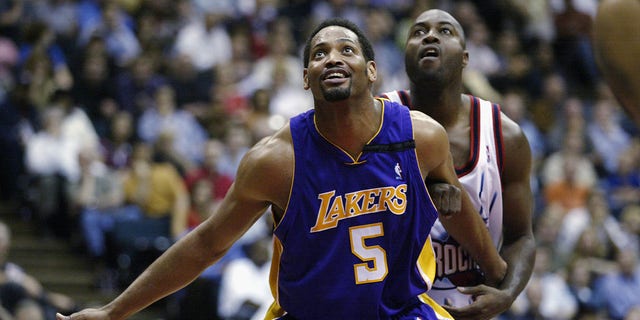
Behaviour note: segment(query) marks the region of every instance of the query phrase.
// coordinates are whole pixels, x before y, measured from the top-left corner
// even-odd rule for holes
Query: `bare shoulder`
[[[447,133],[443,126],[429,116],[419,111],[411,110],[411,116],[418,158],[421,168],[424,172],[428,172],[435,167],[442,163],[449,156],[449,145]]]
[[[273,135],[264,138],[253,146],[246,154],[241,162],[237,173],[236,182],[236,187],[247,193],[251,194],[259,199],[268,201],[278,206],[283,206],[287,201],[293,175],[293,147],[289,125],[287,125]]]

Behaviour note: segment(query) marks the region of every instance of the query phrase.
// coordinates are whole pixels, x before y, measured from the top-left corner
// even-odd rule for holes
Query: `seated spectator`
[[[47,319],[45,316],[45,310],[35,301],[31,299],[22,299],[17,305],[13,315],[15,315],[13,320],[43,320]]]
[[[589,193],[586,206],[570,210],[565,214],[555,247],[556,253],[556,260],[562,264],[570,260],[573,256],[583,253],[578,247],[581,237],[583,244],[588,246],[583,249],[588,249],[592,246],[591,242],[595,242],[598,252],[597,257],[604,259],[610,256],[612,248],[621,247],[627,244],[628,238],[624,236],[623,231],[618,221],[611,213],[611,211],[607,205],[605,194],[600,190],[593,190]],[[594,252],[589,250],[588,255]],[[594,235],[595,239],[590,238]]]
[[[106,291],[115,289],[115,272],[114,257],[109,257],[108,243],[107,238],[117,221],[126,221],[138,217],[123,207],[122,182],[117,172],[107,166],[94,149],[84,149],[80,152],[79,159],[81,174],[79,182],[74,186],[74,205],[79,215],[80,230],[87,254],[94,265],[97,278],[97,286]]]
[[[624,208],[620,216],[620,223],[623,231],[623,235],[628,239],[628,246],[632,247],[639,251],[640,251],[640,205],[629,205]]]
[[[606,191],[609,205],[615,216],[619,217],[624,207],[631,205],[640,205],[640,140],[636,138],[631,145],[627,146],[626,150],[618,155],[618,162],[617,169],[613,172],[607,174],[601,181],[601,185]]]
[[[113,116],[108,135],[102,139],[101,143],[102,155],[107,166],[115,170],[125,170],[129,165],[130,159],[133,147],[132,142],[134,135],[134,120],[131,114],[126,111],[120,111]]]
[[[552,262],[553,250],[548,247],[538,247],[536,254],[536,260],[531,278],[527,287],[517,298],[514,302],[509,312],[516,319],[571,319],[576,314],[578,305],[577,301],[571,292],[568,283],[558,270],[552,267]]]
[[[124,173],[123,188],[125,203],[131,215],[138,218],[115,224],[113,232],[118,252],[123,255],[123,263],[120,267],[131,274],[122,274],[125,283],[132,279],[138,274],[176,239],[183,235],[187,231],[186,227],[189,202],[188,194],[183,181],[175,167],[167,163],[157,163],[152,160],[153,147],[140,141],[134,147],[130,168]]]
[[[590,143],[593,146],[595,158],[595,162],[602,173],[612,173],[617,171],[621,155],[627,149],[631,141],[631,135],[623,129],[620,119],[621,112],[619,106],[617,105],[614,97],[605,96],[597,100],[594,106],[593,115],[591,120],[587,126],[587,132]]]
[[[43,52],[51,63],[53,78],[57,88],[68,90],[72,88],[74,80],[67,62],[67,59],[62,49],[56,41],[56,33],[43,22],[39,21],[26,24],[23,30],[24,34],[22,38],[24,40],[20,45],[20,64],[26,63],[33,52]]]
[[[218,167],[221,157],[225,151],[224,145],[218,139],[209,139],[204,146],[204,160],[199,166],[188,172],[185,178],[186,185],[190,192],[194,192],[195,184],[202,179],[207,180],[211,183],[210,194],[211,199],[220,200],[225,196],[233,181],[233,178],[219,171]]]
[[[0,221],[0,300],[4,309],[13,315],[17,319],[22,312],[26,313],[30,313],[34,311],[23,310],[24,305],[29,301],[36,302],[45,316],[43,319],[55,319],[55,312],[63,311],[72,312],[77,309],[76,303],[67,295],[47,290],[42,285],[35,277],[27,273],[18,265],[8,260],[9,252],[11,245],[11,238],[10,229],[4,222]],[[24,319],[35,320],[38,318],[21,318]]]
[[[569,264],[568,277],[568,284],[571,292],[578,303],[578,309],[576,315],[578,318],[597,315],[599,311],[593,280],[598,274],[593,271],[590,267],[589,259],[576,259]]]
[[[26,140],[25,151],[25,162],[26,172],[30,185],[27,191],[27,201],[35,221],[42,235],[68,236],[69,223],[66,208],[70,200],[69,189],[70,182],[76,180],[79,175],[78,157],[78,145],[69,137],[62,134],[62,125],[65,111],[57,107],[51,107],[43,112],[43,129]]]
[[[224,143],[225,149],[219,161],[218,168],[220,173],[230,176],[235,179],[235,174],[242,158],[249,149],[249,148],[254,142],[252,139],[251,132],[245,126],[232,124],[225,131]]]
[[[219,307],[219,314],[225,319],[248,320],[252,319],[257,310],[266,305],[270,305],[272,301],[269,285],[269,275],[271,255],[271,237],[264,236],[248,243],[243,246],[244,257],[232,260],[226,267],[221,281]]]
[[[207,12],[202,16],[198,16],[193,19],[182,27],[177,33],[175,43],[172,49],[175,54],[184,55],[188,56],[195,67],[200,72],[210,70],[229,61],[232,55],[230,36],[225,24],[225,15],[218,12]]]
[[[596,291],[603,307],[607,310],[608,317],[613,320],[622,320],[634,308],[640,307],[640,265],[637,251],[629,248],[624,248],[616,253],[616,259],[619,269],[599,278],[596,283]]]
[[[544,196],[547,204],[558,204],[566,210],[572,209],[585,206],[589,192],[594,187],[597,180],[597,176],[595,168],[592,162],[584,153],[584,136],[579,132],[569,132],[564,137],[563,147],[546,158],[542,165],[542,179]]]
[[[154,143],[162,138],[169,138],[170,144],[166,146],[175,156],[182,158],[179,162],[183,169],[187,169],[194,163],[202,161],[202,150],[207,137],[207,133],[192,114],[187,111],[180,109],[176,102],[175,91],[170,85],[162,85],[154,92],[154,102],[150,105],[151,107],[144,111],[137,123],[137,130],[138,134],[143,141],[150,143]]]

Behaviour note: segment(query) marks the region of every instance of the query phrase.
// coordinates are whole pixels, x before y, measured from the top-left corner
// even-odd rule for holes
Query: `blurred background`
[[[430,7],[451,11],[465,29],[470,60],[463,77],[467,92],[500,104],[504,112],[521,126],[530,142],[534,158],[532,185],[535,195],[534,227],[538,246],[537,262],[530,283],[502,319],[640,319],[640,129],[627,118],[599,74],[591,47],[592,26],[598,0],[495,0],[491,1],[361,0],[1,0],[0,5],[0,225],[0,319],[53,320],[53,313],[101,304],[115,296],[172,243],[207,218],[231,185],[239,161],[250,146],[281,127],[289,117],[313,107],[311,94],[303,90],[301,52],[308,33],[321,19],[338,16],[350,19],[363,29],[375,47],[379,77],[374,93],[409,88],[404,69],[403,48],[407,30],[415,16]],[[132,319],[258,319],[271,300],[267,279],[271,251],[269,214],[242,238],[219,264],[206,270],[193,284],[158,302]]]

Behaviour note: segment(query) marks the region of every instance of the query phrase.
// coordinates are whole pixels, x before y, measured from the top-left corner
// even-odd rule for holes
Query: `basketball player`
[[[470,95],[462,94],[462,72],[469,59],[463,31],[458,21],[448,13],[440,10],[428,10],[418,16],[410,31],[405,50],[406,71],[410,80],[410,90],[388,92],[382,96],[424,112],[442,125],[447,130],[456,171],[460,180],[490,231],[493,245],[502,249],[501,253],[509,266],[507,276],[498,289],[480,284],[482,279],[472,260],[458,243],[446,231],[439,220],[430,231],[437,260],[436,281],[428,294],[441,304],[457,319],[489,319],[506,310],[526,285],[531,274],[534,260],[535,246],[532,229],[532,196],[529,179],[532,162],[528,141],[518,125],[501,113],[499,106]]]
[[[640,124],[640,59],[637,59],[640,55],[640,0],[604,0],[600,2],[594,24],[594,37],[593,44],[597,62],[604,77],[612,91],[624,109],[638,127]]]
[[[122,319],[189,283],[205,268],[220,258],[239,237],[271,206],[275,220],[271,283],[275,301],[267,314],[267,319],[452,319],[446,312],[427,297],[418,297],[433,281],[435,262],[428,234],[438,215],[429,198],[424,179],[436,179],[462,188],[455,174],[445,130],[429,117],[392,102],[374,98],[371,89],[377,75],[371,44],[355,25],[343,19],[324,21],[312,34],[307,43],[304,56],[304,87],[312,92],[316,108],[291,119],[290,123],[272,136],[264,139],[251,149],[241,162],[236,180],[216,212],[167,251],[156,261],[116,299],[102,308],[85,310],[67,317],[58,314],[58,320]],[[461,241],[482,267],[490,283],[499,284],[506,272],[506,265],[490,242],[490,236],[467,196],[463,194],[460,211],[441,218],[445,227]]]

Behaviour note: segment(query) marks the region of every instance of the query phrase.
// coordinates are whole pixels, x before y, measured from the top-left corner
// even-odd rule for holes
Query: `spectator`
[[[122,170],[129,166],[130,159],[132,151],[132,144],[134,136],[134,127],[133,118],[131,114],[125,111],[120,111],[114,115],[114,116],[110,126],[109,134],[101,140],[101,149],[102,155],[107,166],[116,170]]]
[[[558,62],[558,67],[568,80],[572,87],[572,90],[582,96],[588,97],[590,93],[594,91],[599,80],[599,74],[596,64],[591,41],[593,24],[593,16],[579,10],[574,4],[574,0],[564,0],[564,9],[554,13],[554,22],[556,30],[556,36],[553,43],[555,55]],[[586,1],[579,1],[575,3],[583,3]]]
[[[104,41],[100,38],[93,38],[89,44],[85,54],[80,56],[75,76],[77,80],[73,90],[74,97],[80,106],[84,109],[91,120],[100,136],[104,137],[109,128],[109,123],[114,114],[118,111],[119,107],[114,100],[116,96],[115,89],[113,65],[108,56],[102,52],[100,47],[104,46]]]
[[[218,168],[219,172],[235,179],[235,173],[244,154],[248,151],[250,146],[255,142],[251,140],[251,135],[247,128],[241,125],[236,125],[232,124],[226,129],[224,140],[225,149],[219,161]]]
[[[148,107],[153,105],[154,95],[156,90],[167,83],[166,77],[158,72],[158,62],[150,55],[143,53],[115,77],[115,96],[117,104],[121,109],[131,113],[136,121],[138,118]]]
[[[123,255],[124,261],[130,261],[121,266],[122,276],[121,280],[125,282],[129,281],[145,268],[147,264],[167,248],[171,241],[180,238],[187,230],[186,226],[189,203],[189,197],[181,177],[175,167],[167,163],[157,163],[152,160],[153,147],[140,141],[134,145],[130,168],[124,173],[123,187],[127,216],[132,217],[125,222],[116,222],[113,231],[117,252]]]
[[[623,248],[616,253],[616,260],[619,269],[601,277],[597,280],[596,287],[596,291],[603,305],[607,312],[608,317],[613,320],[622,320],[635,307],[640,306],[640,265],[637,251],[629,248]]]
[[[45,320],[45,312],[43,308],[35,301],[31,299],[23,299],[17,304],[16,309],[14,313],[15,315],[14,320]]]
[[[30,181],[29,194],[29,200],[35,221],[43,235],[68,236],[69,226],[68,212],[65,211],[70,199],[69,190],[70,182],[75,181],[79,176],[78,154],[79,146],[72,138],[63,134],[62,129],[64,118],[64,111],[59,107],[53,106],[43,112],[43,128],[25,142],[25,161],[26,173]]]
[[[604,97],[597,100],[594,107],[592,119],[587,126],[587,132],[591,145],[593,145],[596,162],[595,162],[604,174],[612,173],[617,171],[620,156],[630,144],[631,136],[623,129],[620,120],[620,113],[619,108],[613,97]]]
[[[175,157],[183,157],[185,160],[178,161],[181,165],[181,169],[188,169],[194,164],[202,161],[203,156],[202,152],[207,136],[206,132],[192,114],[187,111],[180,109],[176,103],[175,90],[169,85],[163,85],[158,88],[154,94],[154,101],[150,108],[145,110],[138,121],[137,131],[140,138],[144,141],[150,143],[154,143],[162,138],[162,136],[169,137],[169,143],[167,147],[175,152]]]
[[[543,190],[545,198],[547,204],[559,204],[566,210],[572,209],[585,206],[589,191],[595,186],[597,179],[595,168],[591,160],[584,155],[584,137],[578,133],[573,133],[567,135],[564,139],[564,145],[562,149],[552,154],[546,159],[542,165],[542,174]]]
[[[624,208],[620,216],[620,222],[625,236],[628,237],[628,241],[629,247],[635,248],[636,250],[640,250],[640,205],[629,205]]]
[[[568,281],[569,287],[578,304],[578,309],[576,315],[576,319],[583,319],[598,316],[600,310],[594,286],[594,278],[599,276],[599,274],[594,272],[590,265],[590,260],[588,259],[577,259],[572,261],[569,265],[568,272]]]
[[[515,301],[511,310],[516,319],[570,319],[577,313],[577,302],[572,294],[566,281],[561,274],[551,267],[552,249],[547,247],[537,247],[536,261],[531,279],[528,286]]]
[[[48,320],[55,318],[55,311],[64,310],[71,312],[77,308],[75,301],[65,294],[50,291],[43,287],[41,283],[33,276],[27,273],[18,265],[8,260],[11,244],[11,232],[8,226],[4,222],[0,221],[0,294],[4,306],[17,317],[20,310],[20,303],[29,299],[37,302]],[[5,301],[12,301],[13,305],[7,308]]]
[[[35,109],[37,113],[41,113],[49,104],[55,91],[60,88],[55,79],[52,63],[46,53],[41,50],[33,50],[23,64],[18,69],[18,78],[22,85],[26,86],[27,103]]]
[[[199,72],[208,71],[219,65],[224,64],[230,60],[232,56],[231,47],[231,39],[224,23],[225,19],[225,15],[215,11],[205,12],[203,17],[199,17],[191,21],[178,31],[173,49],[175,54],[188,56],[195,67]]]
[[[80,152],[79,159],[81,171],[81,177],[74,190],[74,204],[79,216],[79,231],[81,231],[86,252],[94,267],[94,271],[97,277],[96,283],[100,289],[107,291],[115,290],[115,270],[114,265],[115,257],[109,255],[110,251],[108,247],[108,234],[113,231],[114,226],[117,221],[123,221],[135,219],[130,210],[123,208],[124,201],[122,191],[122,184],[121,177],[111,168],[107,167],[96,151],[92,149],[84,149]]]
[[[620,153],[618,157],[618,163],[616,171],[607,175],[601,179],[601,183],[607,194],[609,204],[615,216],[619,218],[621,210],[630,205],[636,205],[640,204],[640,141],[636,137],[630,145],[626,146],[626,150]]]
[[[0,2],[0,33],[7,36],[15,41],[19,39],[20,31],[22,28],[22,22],[21,18],[24,14],[26,5],[24,0],[9,0]]]
[[[44,22],[36,21],[25,26],[23,40],[20,44],[20,64],[26,63],[34,52],[39,52],[36,54],[45,54],[51,64],[53,80],[57,88],[68,90],[73,86],[74,81],[67,62],[67,59],[62,49],[56,41],[56,33],[48,27]]]
[[[264,236],[248,243],[243,246],[244,256],[240,258],[232,260],[227,266],[223,275],[220,288],[220,294],[219,313],[224,319],[247,320],[253,319],[259,309],[266,305],[268,307],[272,301],[269,285],[269,275],[271,255],[271,250],[270,245],[272,241],[270,236]]]
[[[106,51],[111,59],[112,57],[118,66],[126,66],[141,54],[142,49],[133,27],[129,22],[131,19],[117,1],[105,1],[100,9],[100,16],[91,23],[84,26],[80,31],[79,38],[79,42],[81,46],[86,45],[93,36],[103,37],[106,47]]]
[[[30,9],[37,20],[43,21],[56,35],[56,41],[60,46],[66,57],[69,57],[75,51],[78,27],[78,23],[77,6],[76,1],[66,0],[56,0],[52,1],[39,1],[31,4],[32,8]]]
[[[471,58],[469,60],[468,68],[479,72],[486,77],[490,78],[498,74],[501,70],[501,66],[498,54],[495,49],[491,46],[491,38],[492,34],[482,19],[480,19],[469,26],[467,44],[467,49]]]
[[[223,143],[216,139],[210,139],[203,145],[204,153],[204,159],[201,165],[188,172],[185,178],[185,182],[187,187],[190,192],[194,192],[197,183],[202,180],[207,180],[210,184],[210,189],[211,193],[207,196],[214,200],[220,200],[225,196],[230,187],[233,182],[233,178],[219,171],[220,159],[223,155],[225,151],[225,147]]]
[[[628,245],[629,239],[624,236],[623,231],[618,221],[612,214],[607,204],[605,194],[600,190],[594,189],[589,193],[587,203],[585,207],[581,207],[570,210],[565,214],[559,234],[558,241],[555,247],[556,259],[554,259],[559,265],[563,265],[582,254],[592,255],[594,252],[591,251],[592,241],[596,243],[596,252],[595,257],[603,259],[609,257],[613,249]],[[589,252],[582,252],[585,248]],[[577,247],[582,244],[582,248]]]

